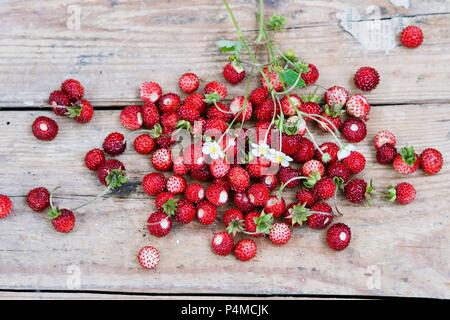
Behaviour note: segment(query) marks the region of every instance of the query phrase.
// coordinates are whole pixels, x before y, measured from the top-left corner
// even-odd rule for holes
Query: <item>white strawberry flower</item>
[[[289,166],[289,162],[293,161],[293,159],[282,152],[274,149],[270,149],[269,152],[269,160],[275,163],[281,164],[283,167],[287,167]]]
[[[251,154],[255,157],[262,157],[260,156],[267,158],[269,157],[269,151],[271,150],[269,146],[265,143],[261,142],[260,144],[252,143],[251,144]]]
[[[340,149],[337,154],[338,158],[338,160],[342,160],[348,157],[352,151],[356,151],[356,147],[355,146],[351,144],[347,144],[340,148]]]
[[[224,152],[220,146],[216,141],[206,141],[203,145],[202,147],[202,151],[205,155],[209,155],[211,159],[216,160],[220,158],[223,159],[225,156]]]

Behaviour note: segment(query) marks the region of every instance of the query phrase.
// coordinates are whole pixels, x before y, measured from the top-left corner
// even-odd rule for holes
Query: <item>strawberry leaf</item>
[[[233,53],[233,55],[239,56],[242,46],[241,42],[237,41],[225,40],[221,40],[216,43],[219,49],[222,53]]]
[[[302,79],[299,73],[291,69],[285,69],[279,73],[281,79],[284,84],[289,88],[294,86],[297,87],[302,88],[306,87],[305,81]]]

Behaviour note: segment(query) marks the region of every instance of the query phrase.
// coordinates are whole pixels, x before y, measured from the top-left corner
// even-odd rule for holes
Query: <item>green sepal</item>
[[[285,69],[279,73],[280,78],[283,83],[289,88],[295,85],[297,87],[302,88],[306,87],[306,84],[304,80],[303,80],[298,72],[291,69]]]
[[[234,237],[238,232],[242,232],[244,229],[244,221],[242,220],[237,219],[233,219],[228,225],[226,229],[228,233],[233,235]]]
[[[80,116],[82,111],[82,105],[80,104],[78,104],[72,107],[66,107],[67,111],[66,115],[67,114],[70,118],[75,118]]]
[[[212,92],[214,93],[206,94],[205,93],[204,97],[203,101],[208,104],[213,104],[221,101],[222,97],[216,92]]]
[[[292,116],[283,122],[283,132],[287,134],[288,135],[295,135],[299,133],[301,125],[303,120],[302,117],[296,116]],[[277,128],[281,129],[280,127]]]
[[[320,172],[312,172],[314,173],[310,174],[308,179],[303,182],[304,186],[308,188],[313,188],[314,186],[321,178]]]
[[[303,74],[308,73],[309,71],[309,64],[302,62],[296,62],[293,67],[298,73]]]
[[[326,115],[331,117],[336,118],[344,114],[345,112],[342,105],[338,104],[333,106],[326,105],[324,106],[324,110]]]
[[[156,139],[160,137],[162,133],[162,127],[159,123],[155,125],[154,125],[152,129],[149,130],[152,137],[152,138]]]
[[[304,103],[307,102],[320,103],[321,99],[321,97],[320,97],[314,93],[310,93],[310,94],[301,95],[301,99]]]
[[[366,188],[365,196],[364,194],[366,200],[369,205],[371,205],[373,201],[372,200],[371,193],[372,195],[375,191],[375,188],[373,187],[373,183],[371,179]]]
[[[345,181],[340,177],[334,177],[333,180],[337,188],[341,190],[344,190],[345,185]]]
[[[295,52],[291,49],[289,49],[285,51],[284,54],[283,53],[285,59],[286,59],[293,64],[295,64],[299,61],[298,57]]]
[[[107,175],[106,179],[107,185],[111,190],[115,190],[117,188],[122,186],[123,185],[128,182],[125,171],[120,169],[114,169]]]
[[[390,201],[391,202],[395,202],[395,201],[397,197],[396,188],[393,186],[392,186],[387,189],[385,195],[386,193],[386,200]]]
[[[48,210],[48,211],[47,215],[49,219],[53,219],[52,220],[56,218],[61,215],[61,213],[59,209],[60,208],[52,207]]]
[[[178,205],[178,204],[177,200],[172,198],[172,199],[167,200],[162,206],[163,211],[166,215],[171,216],[175,215]]]
[[[329,153],[324,153],[321,158],[322,160],[322,162],[327,163],[331,160],[331,157]]]
[[[275,31],[279,31],[283,30],[285,26],[286,19],[285,17],[281,15],[274,14],[268,19],[267,24],[267,25],[271,30]]]
[[[413,146],[411,146],[407,147],[401,148],[400,153],[401,156],[403,161],[409,165],[411,166],[415,163],[417,159],[414,148]]]
[[[302,226],[304,222],[306,222],[308,218],[311,214],[310,210],[306,207],[306,203],[305,203],[301,205],[295,205],[291,208],[292,212],[289,217],[292,221],[292,225],[296,225],[297,224],[301,226]]]
[[[179,120],[177,123],[176,128],[179,129],[183,129],[191,131],[192,127],[192,125],[189,121],[185,120]]]
[[[274,219],[273,215],[271,214],[266,214],[263,210],[260,215],[260,216],[255,218],[256,229],[256,233],[259,234],[269,234],[271,226],[272,226]]]

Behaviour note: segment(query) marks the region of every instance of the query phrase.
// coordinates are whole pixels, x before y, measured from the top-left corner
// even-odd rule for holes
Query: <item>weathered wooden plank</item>
[[[63,187],[57,201],[63,205],[71,207],[102,190],[94,176],[82,167],[82,157],[89,148],[99,145],[105,135],[118,127],[118,111],[99,111],[91,124],[83,126],[67,119],[60,119],[61,133],[53,143],[42,143],[32,138],[28,128],[37,112],[0,111],[0,159],[2,159],[0,193],[12,194],[16,206],[15,213],[0,223],[0,289],[68,290],[94,290],[127,292],[168,293],[277,294],[328,294],[414,296],[449,298],[449,243],[450,219],[448,192],[450,185],[448,165],[438,176],[426,177],[419,173],[407,178],[400,177],[393,171],[375,164],[370,139],[378,129],[389,128],[396,133],[400,142],[415,144],[419,150],[427,146],[435,146],[443,152],[446,159],[450,159],[450,105],[404,105],[373,108],[369,125],[369,138],[359,147],[369,161],[365,176],[374,179],[376,186],[384,186],[407,179],[416,185],[418,197],[414,204],[405,207],[393,206],[378,200],[372,208],[343,205],[344,217],[339,219],[353,227],[353,240],[350,248],[340,253],[331,252],[324,243],[324,233],[298,228],[287,246],[277,248],[258,238],[258,257],[249,263],[238,263],[233,257],[221,258],[210,253],[209,243],[212,233],[222,228],[220,221],[206,228],[194,223],[184,227],[176,226],[172,233],[164,239],[149,237],[145,231],[146,218],[153,208],[151,199],[144,196],[138,187],[129,199],[110,197],[78,212],[76,231],[67,235],[56,234],[42,215],[31,213],[24,203],[24,196],[29,189],[38,185],[59,185]],[[150,243],[159,248],[162,255],[159,269],[149,272],[143,271],[136,262],[135,255],[139,248]],[[131,180],[138,181],[143,174],[152,170],[148,160],[128,150],[121,158],[127,163]],[[81,276],[77,286],[76,275]]]
[[[51,1],[27,3],[20,1],[7,1],[0,9],[1,24],[0,29],[0,107],[39,106],[64,78],[71,76],[81,79],[87,89],[87,96],[96,106],[125,104],[137,101],[137,86],[144,80],[158,80],[168,92],[175,90],[178,76],[187,70],[194,70],[205,79],[218,79],[225,59],[216,52],[215,41],[235,36],[229,19],[220,1],[210,3],[195,1],[146,3],[141,1],[99,1],[83,4],[72,1]],[[278,11],[287,15],[291,30],[280,36],[280,43],[286,48],[290,47],[299,51],[305,59],[316,63],[321,71],[320,83],[325,86],[335,84],[350,85],[352,76],[358,67],[371,64],[381,70],[382,84],[370,97],[372,102],[378,104],[447,102],[450,97],[445,85],[449,79],[449,20],[450,4],[446,1],[411,1],[411,9],[393,6],[389,1],[310,1],[268,1],[268,11]],[[382,25],[388,29],[398,29],[401,25],[415,21],[423,27],[426,35],[425,45],[416,51],[394,46],[387,56],[382,52],[369,50],[367,45],[362,45],[340,25],[340,18],[355,27],[370,30],[384,41],[378,29]],[[254,17],[256,1],[231,1],[244,30],[252,33],[256,26]],[[78,31],[77,27],[77,11],[82,15]],[[237,94],[237,90],[232,88],[231,95]]]

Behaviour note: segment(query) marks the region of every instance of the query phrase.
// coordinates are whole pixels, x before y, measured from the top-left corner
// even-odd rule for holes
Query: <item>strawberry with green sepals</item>
[[[207,103],[211,103],[220,101],[226,98],[228,91],[225,85],[217,81],[213,81],[206,84],[204,90],[205,99],[207,100]]]
[[[351,232],[350,228],[346,225],[342,223],[336,223],[330,227],[327,231],[326,238],[327,243],[330,248],[337,251],[340,251],[348,247],[351,240]]]
[[[282,128],[280,127],[279,123],[281,123],[281,119],[277,119],[277,121],[280,121],[277,126],[280,130],[282,129],[282,131],[286,134],[291,136],[294,135],[304,136],[307,131],[306,123],[303,117],[295,115],[296,116],[291,116],[286,119],[285,120]]]
[[[389,145],[395,146],[397,141],[396,137],[394,133],[388,130],[380,130],[374,137],[374,145],[376,149],[377,149],[386,144],[391,144]]]
[[[27,199],[26,200],[28,205],[33,211],[37,212],[41,212],[47,209],[50,205],[50,193],[47,188],[41,187],[40,187],[32,189],[27,195]]]
[[[416,191],[413,185],[409,183],[404,182],[400,183],[396,186],[392,186],[386,190],[386,199],[391,202],[395,201],[399,204],[404,205],[411,203],[416,197]]]
[[[306,162],[302,167],[302,172],[303,176],[308,177],[314,174],[318,173],[320,175],[318,176],[323,176],[325,171],[325,167],[324,166],[320,161],[316,160],[313,159]]]
[[[241,63],[237,60],[232,60],[231,62],[227,63],[223,69],[223,76],[226,81],[232,85],[235,85],[241,82],[245,77],[246,73]]]
[[[84,95],[84,88],[78,80],[72,79],[66,79],[61,85],[61,91],[65,93],[69,99],[73,102],[80,100]]]
[[[151,246],[145,246],[139,251],[138,256],[138,261],[142,268],[147,269],[154,269],[158,265],[160,260],[160,256],[159,251],[155,248]]]
[[[252,259],[256,256],[257,252],[257,246],[255,242],[253,240],[249,239],[244,239],[239,241],[236,245],[234,249],[234,254],[237,259],[241,261],[248,261]]]
[[[343,122],[341,117],[345,112],[345,111],[342,106],[343,105],[333,105],[335,106],[324,105],[324,110],[321,115],[323,117],[319,120],[323,123],[319,123],[319,128],[326,132],[334,131],[334,132],[338,130],[342,127]]]
[[[166,180],[166,188],[168,192],[170,192],[175,195],[183,193],[185,191],[187,184],[185,179],[181,176],[177,175],[173,175]]]
[[[304,80],[306,85],[312,85],[317,82],[317,81],[319,77],[319,71],[317,67],[313,64],[309,63],[308,66],[308,70],[306,73],[302,73],[301,76],[303,80]]]
[[[188,73],[184,73],[179,79],[178,84],[180,89],[185,93],[189,94],[194,92],[198,89],[200,82],[199,78],[195,73],[189,72]]]
[[[69,117],[75,119],[77,122],[82,123],[87,123],[91,121],[94,115],[94,109],[92,105],[89,101],[85,99],[81,99],[81,100],[72,106],[65,109],[67,109],[67,113]]]
[[[217,215],[217,209],[215,205],[206,200],[201,200],[197,205],[197,218],[200,223],[204,225],[209,225],[213,223],[216,219]]]
[[[261,225],[268,222],[272,223],[273,219],[270,216],[263,213],[264,217],[262,219],[258,219],[261,217],[261,213],[256,211],[252,211],[245,215],[244,222],[244,229],[245,233],[253,237],[259,237],[264,236],[264,232],[256,232],[258,225],[260,226],[259,230],[261,230]]]
[[[365,167],[366,163],[366,159],[365,158],[360,152],[356,151],[351,151],[349,155],[343,159],[342,158],[342,163],[348,168],[351,174],[357,174],[363,171]]]
[[[154,82],[143,82],[140,86],[139,91],[140,89],[140,97],[142,101],[147,102],[155,103],[161,98],[162,94],[162,89],[160,85],[158,83]]]
[[[326,92],[324,96],[326,104],[330,106],[340,105],[343,106],[345,105],[349,97],[349,93],[348,90],[342,87],[338,86],[334,86],[329,88]]]
[[[228,196],[229,198],[228,192],[225,187],[222,183],[216,183],[213,183],[207,187],[205,194],[207,199],[212,203],[217,206],[220,206],[224,204],[228,201]]]
[[[0,219],[6,218],[12,211],[13,207],[13,204],[11,200],[8,196],[1,194],[0,195]]]
[[[230,254],[233,250],[234,248],[234,242],[233,238],[228,232],[224,231],[220,232],[215,233],[212,239],[211,244],[213,251],[218,255],[222,256],[226,256]]]
[[[243,223],[244,216],[241,210],[234,208],[230,208],[225,211],[222,217],[223,222],[226,228],[227,228],[232,224],[236,225],[234,226],[233,227],[232,225],[233,231],[235,226],[237,226],[237,224],[241,225],[242,221]]]
[[[268,214],[272,214],[274,218],[278,218],[282,216],[284,213],[286,209],[285,201],[283,197],[279,198],[278,196],[271,196],[268,200],[264,206],[264,212]]]
[[[179,199],[175,215],[175,219],[178,223],[187,224],[193,221],[196,215],[196,210],[193,204],[188,201],[189,200],[183,199]]]
[[[96,148],[91,150],[85,155],[84,162],[87,168],[92,171],[96,171],[105,163],[106,159],[104,152],[100,149]]]
[[[429,175],[433,175],[436,174],[442,169],[444,160],[443,159],[442,153],[438,150],[433,148],[427,148],[421,153],[420,158],[420,165],[424,172]]]
[[[111,159],[106,161],[98,170],[97,173],[99,181],[104,185],[108,187],[107,189],[113,190],[119,187],[128,182],[126,175],[126,170],[124,165],[120,160]]]
[[[351,173],[349,169],[346,165],[341,162],[337,161],[329,165],[326,172],[326,175],[334,180],[338,188],[343,188],[344,184],[349,180]]]
[[[51,220],[53,226],[56,231],[62,233],[68,233],[72,231],[75,225],[75,216],[72,210],[66,209],[60,209],[54,205],[53,201],[53,197],[54,193],[60,187],[55,187],[50,194],[49,201],[50,208],[48,212],[48,216]]]
[[[156,170],[163,171],[168,171],[172,169],[173,162],[172,161],[172,155],[170,149],[166,148],[160,148],[155,151],[152,155],[151,160],[153,166]]]
[[[121,111],[120,116],[120,121],[123,127],[129,130],[136,130],[141,128],[143,124],[142,110],[140,105],[130,105],[128,106],[127,106]]]
[[[142,187],[144,191],[147,195],[154,196],[161,192],[163,192],[165,189],[166,184],[166,180],[165,176],[161,173],[157,172],[153,172],[144,176],[142,183]]]
[[[290,240],[291,236],[291,231],[289,227],[286,223],[275,223],[271,226],[269,234],[269,238],[272,243],[277,245],[281,245],[285,244]]]
[[[325,142],[319,146],[319,148],[315,153],[315,158],[325,164],[329,164],[333,163],[338,160],[338,156],[339,148],[335,143],[331,142]]]
[[[344,190],[344,194],[348,201],[352,203],[359,204],[366,200],[370,205],[372,201],[371,198],[371,194],[375,192],[374,188],[371,181],[368,183],[362,179],[354,179],[345,184]]]
[[[58,124],[53,119],[43,116],[39,116],[41,117],[36,118],[33,123],[32,126],[32,131],[33,135],[39,140],[48,141],[54,140],[57,135],[59,130]]]
[[[157,237],[163,237],[170,233],[172,226],[172,221],[170,217],[166,214],[163,212],[159,211],[150,214],[147,220],[147,228],[150,234],[151,234]]]
[[[414,147],[411,146],[407,147],[401,148],[399,153],[394,157],[393,164],[394,169],[398,172],[404,175],[412,174],[416,171],[420,164],[420,158],[415,152]]]
[[[163,206],[170,200],[174,200],[176,203],[176,200],[174,196],[171,192],[167,192],[163,191],[163,192],[158,193],[155,198],[155,206],[159,211],[163,210]]]
[[[106,153],[112,156],[116,156],[121,154],[125,151],[126,147],[126,140],[124,135],[118,132],[113,132],[108,135],[105,139],[103,143],[103,148]]]

